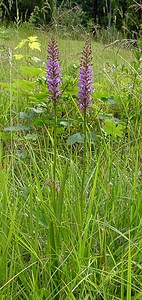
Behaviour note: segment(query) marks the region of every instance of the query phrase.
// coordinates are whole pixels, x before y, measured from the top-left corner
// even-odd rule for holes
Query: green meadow
[[[93,101],[87,115],[87,131],[86,158],[84,163],[83,122],[83,116],[78,106],[78,77],[81,55],[87,35],[80,39],[76,40],[71,37],[63,37],[57,32],[53,33],[58,43],[62,76],[61,96],[57,103],[56,154],[56,170],[54,170],[54,117],[53,104],[50,98],[46,80],[46,65],[47,49],[52,33],[24,27],[0,27],[0,62],[1,66],[0,79],[1,92],[0,97],[0,299],[5,300],[103,300],[142,300],[142,158],[141,154],[142,144],[141,136],[142,112],[142,63],[140,46],[135,47],[130,43],[116,43],[107,47],[103,44],[92,40],[93,62]],[[56,183],[52,180],[56,173]]]

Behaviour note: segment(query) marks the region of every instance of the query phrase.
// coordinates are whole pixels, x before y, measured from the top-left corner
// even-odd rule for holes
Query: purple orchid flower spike
[[[54,100],[58,99],[61,93],[59,89],[60,86],[62,82],[61,78],[62,78],[61,72],[61,68],[59,64],[59,53],[58,46],[56,40],[52,37],[48,45],[48,47],[47,64],[46,62],[47,69],[46,73],[47,77],[47,83],[51,99]]]
[[[81,61],[80,66],[79,80],[78,93],[78,99],[79,97],[78,103],[81,110],[84,110],[86,107],[86,110],[91,106],[92,102],[92,88],[93,80],[92,61],[92,53],[91,46],[90,42],[87,41],[83,50],[82,53]]]

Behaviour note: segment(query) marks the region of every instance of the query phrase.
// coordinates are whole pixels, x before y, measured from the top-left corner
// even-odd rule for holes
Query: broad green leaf
[[[32,111],[30,114],[23,113],[25,112],[20,112],[20,119],[29,119],[33,118],[34,115]]]
[[[35,126],[40,126],[44,124],[44,125],[47,124],[49,125],[49,120],[45,117],[46,118],[42,117],[43,118],[34,117],[33,120],[32,124]]]
[[[45,71],[44,71],[40,68],[33,67],[29,66],[31,67],[27,66],[20,66],[21,73],[24,74],[34,76],[38,77],[36,76],[43,76],[45,73]]]
[[[14,56],[16,60],[19,60],[25,57],[25,55],[21,54],[15,54]]]
[[[123,136],[123,132],[124,126],[121,124],[117,124],[113,121],[109,119],[106,119],[105,121],[105,125],[103,126],[103,130],[108,134],[115,136],[123,137],[121,136]]]
[[[18,45],[19,46],[15,47],[15,49],[19,49],[23,47],[26,43],[28,40],[27,39],[23,39]]]
[[[109,119],[118,124],[121,123],[120,119],[116,118],[111,115],[106,115],[98,114],[97,117],[102,120],[104,120]]]
[[[117,100],[113,98],[115,97],[111,96],[109,97],[101,97],[101,100],[106,103],[110,105],[116,105],[117,104]]]
[[[31,128],[29,126],[19,125],[20,126],[14,126],[6,127],[5,126],[4,131],[21,131],[28,130]]]
[[[77,133],[75,134],[74,134],[70,136],[69,137],[67,140],[67,145],[70,146],[74,145],[76,143],[83,143],[84,141],[84,135],[81,133]]]
[[[90,131],[87,135],[87,140],[93,142],[98,140],[98,138],[96,134],[94,133],[96,132],[92,132]]]
[[[33,88],[35,84],[34,82],[30,82],[26,80],[22,80],[19,79],[15,80],[13,84],[18,88],[20,88],[24,90],[25,91],[33,90]]]
[[[31,98],[29,99],[37,100],[41,100],[39,101],[43,100],[43,101],[47,99],[47,91],[45,92],[34,93],[34,95],[29,97]],[[46,107],[46,103],[45,106],[43,107]]]
[[[43,109],[39,107],[40,108],[35,109],[37,108],[32,108],[32,111],[38,114],[43,112]]]

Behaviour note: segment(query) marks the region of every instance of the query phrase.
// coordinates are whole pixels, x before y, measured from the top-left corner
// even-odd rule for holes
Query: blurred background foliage
[[[19,24],[26,22],[38,27],[43,26],[50,28],[54,28],[62,30],[70,30],[79,27],[92,32],[95,38],[97,38],[102,30],[107,30],[109,36],[114,35],[116,39],[117,39],[121,33],[121,37],[129,39],[137,39],[140,37],[142,24],[142,0],[128,0],[81,0],[1,0],[0,5],[0,17],[1,23],[8,24],[11,22],[15,22]],[[112,41],[108,38],[110,42]]]

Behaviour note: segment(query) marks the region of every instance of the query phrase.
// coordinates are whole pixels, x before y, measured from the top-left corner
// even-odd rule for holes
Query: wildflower
[[[88,109],[91,105],[92,101],[92,95],[91,97],[92,91],[93,78],[92,63],[92,53],[91,46],[90,42],[87,41],[83,50],[82,53],[81,61],[80,66],[79,81],[79,85],[78,96],[79,100],[78,102],[80,109],[84,109],[84,108]]]
[[[61,69],[59,63],[59,52],[57,43],[55,39],[53,38],[51,38],[50,43],[49,41],[48,47],[47,64],[46,62],[47,69],[46,73],[47,77],[47,83],[51,99],[56,100],[60,95],[61,94],[59,88],[62,82],[61,78],[62,78],[60,71]]]

